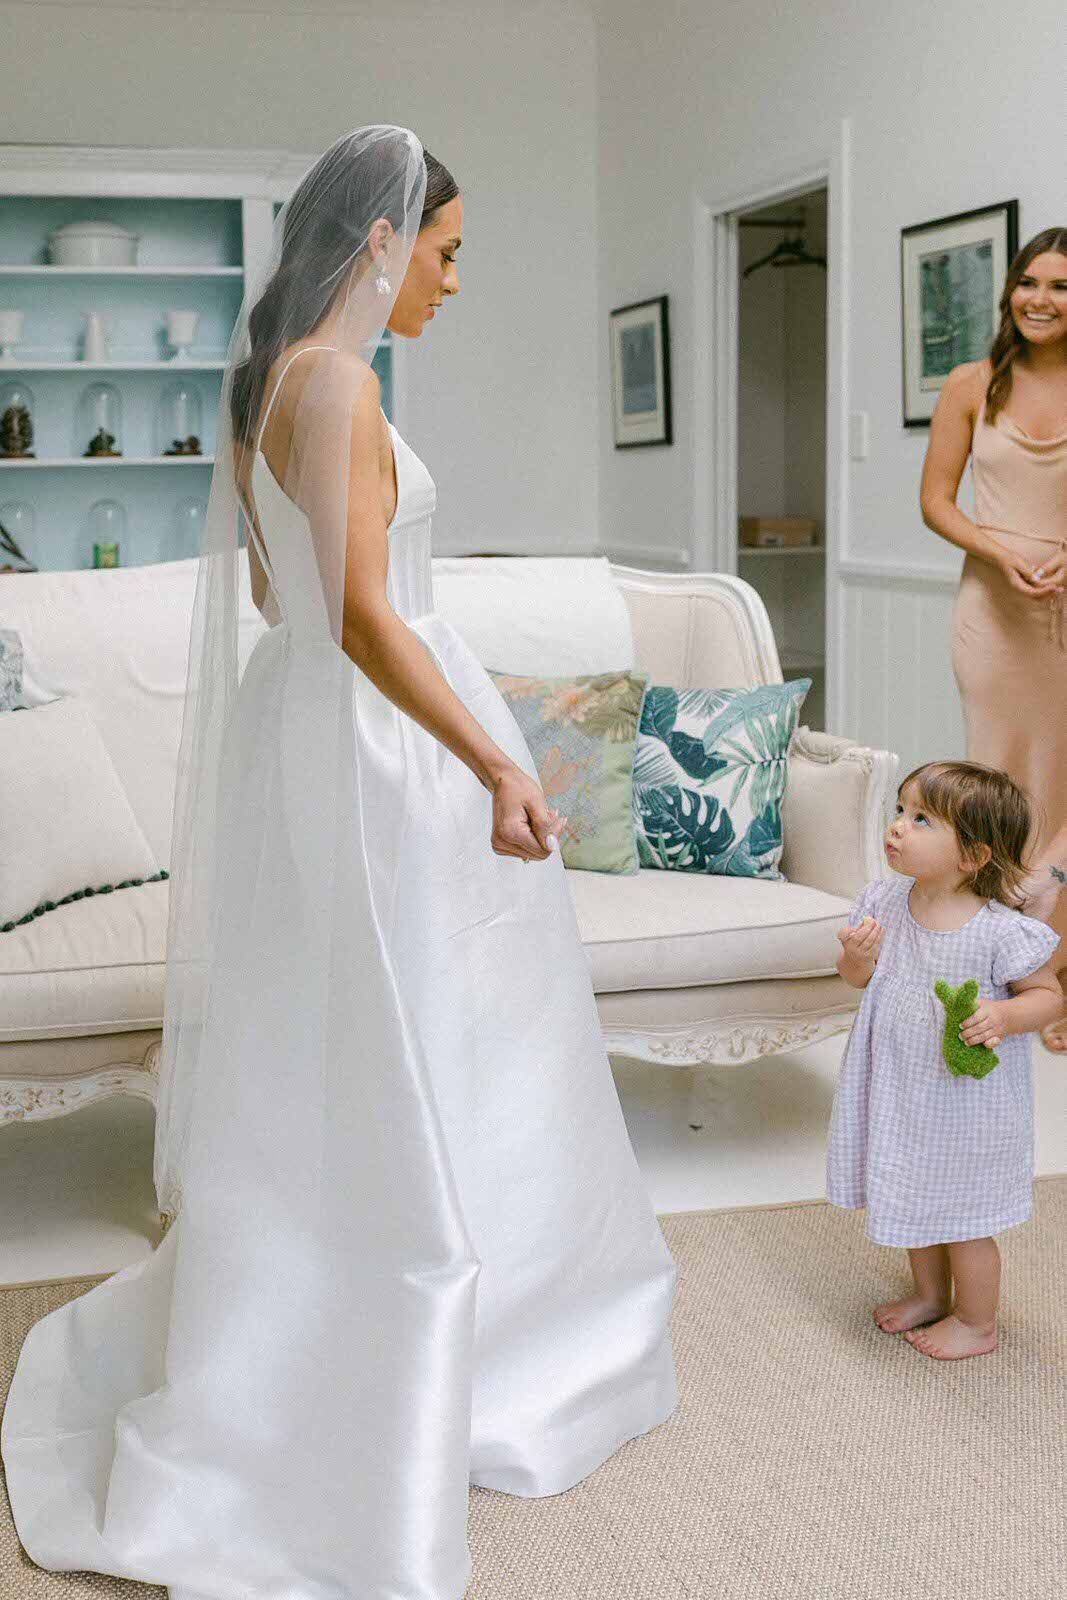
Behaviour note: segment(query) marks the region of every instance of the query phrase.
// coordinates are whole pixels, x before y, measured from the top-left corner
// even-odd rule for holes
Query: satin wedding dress
[[[529,865],[491,852],[491,796],[456,757],[373,687],[328,635],[307,522],[256,450],[251,483],[277,620],[257,641],[242,678],[227,749],[223,906],[212,990],[218,1055],[242,1067],[200,1084],[179,1213],[157,1250],[36,1323],[24,1343],[3,1420],[2,1446],[16,1528],[31,1559],[50,1570],[87,1569],[169,1585],[172,1600],[461,1600],[471,1573],[465,1534],[468,1482],[527,1497],[556,1494],[579,1482],[623,1444],[665,1420],[677,1404],[669,1326],[675,1271],[637,1167],[604,1050],[586,961],[559,854]],[[461,636],[434,610],[429,543],[436,488],[425,466],[390,424],[399,496],[389,535],[388,597],[492,738],[532,776],[536,771],[515,719]],[[334,858],[323,840],[323,891],[334,919],[330,970],[306,956],[321,905],[304,905],[286,874],[291,829],[316,830],[316,797],[303,778],[318,739],[337,735],[317,722],[341,671],[351,677],[342,786],[345,848]],[[320,1059],[307,1044],[326,1017],[329,1049]]]

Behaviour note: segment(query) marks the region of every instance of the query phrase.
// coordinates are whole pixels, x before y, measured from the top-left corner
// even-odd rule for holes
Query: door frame
[[[775,203],[784,203],[818,186],[827,188],[828,234],[826,393],[826,502],[825,535],[826,633],[826,731],[838,732],[841,726],[843,641],[839,567],[848,549],[848,300],[850,284],[850,121],[841,118],[830,150],[803,170],[787,169],[746,190],[709,200],[698,195],[695,202],[692,565],[697,571],[737,572],[738,391],[739,349],[739,214]]]

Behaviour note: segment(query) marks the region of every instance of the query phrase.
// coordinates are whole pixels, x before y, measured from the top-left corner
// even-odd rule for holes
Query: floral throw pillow
[[[0,713],[18,708],[22,684],[23,655],[20,636],[16,630],[0,628]]]
[[[548,802],[569,819],[559,844],[566,867],[617,874],[636,873],[638,863],[632,816],[633,761],[642,701],[647,681],[646,674],[621,671],[561,678],[539,678],[489,673],[524,734]]]
[[[783,879],[779,866],[783,849],[781,808],[786,784],[788,750],[811,679],[747,689],[678,689],[650,685],[642,709],[634,767],[634,826],[641,866],[700,873]]]

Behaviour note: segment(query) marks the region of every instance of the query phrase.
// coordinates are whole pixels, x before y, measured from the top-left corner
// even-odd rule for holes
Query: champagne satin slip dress
[[[1036,601],[1014,590],[1000,570],[970,553],[965,559],[953,615],[952,661],[965,719],[968,758],[1004,771],[1028,793],[1036,813],[1033,846],[1040,851],[1067,820],[1067,636],[1062,595]],[[984,397],[973,430],[971,455],[977,524],[1038,567],[1067,542],[1067,432],[1051,439],[1035,439],[1002,411],[987,425]],[[1051,958],[1054,968],[1067,969],[1067,894],[1061,893],[1051,923],[1063,942]]]

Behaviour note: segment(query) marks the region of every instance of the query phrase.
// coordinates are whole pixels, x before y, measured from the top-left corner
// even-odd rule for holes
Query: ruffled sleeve
[[[1007,985],[1031,974],[1047,962],[1059,944],[1059,936],[1047,924],[1005,908],[1002,925],[993,954],[991,977],[995,984]]]
[[[865,916],[870,915],[877,921],[881,921],[881,914],[890,885],[889,881],[883,878],[868,882],[864,887],[850,909],[848,925],[854,927],[862,923]]]

